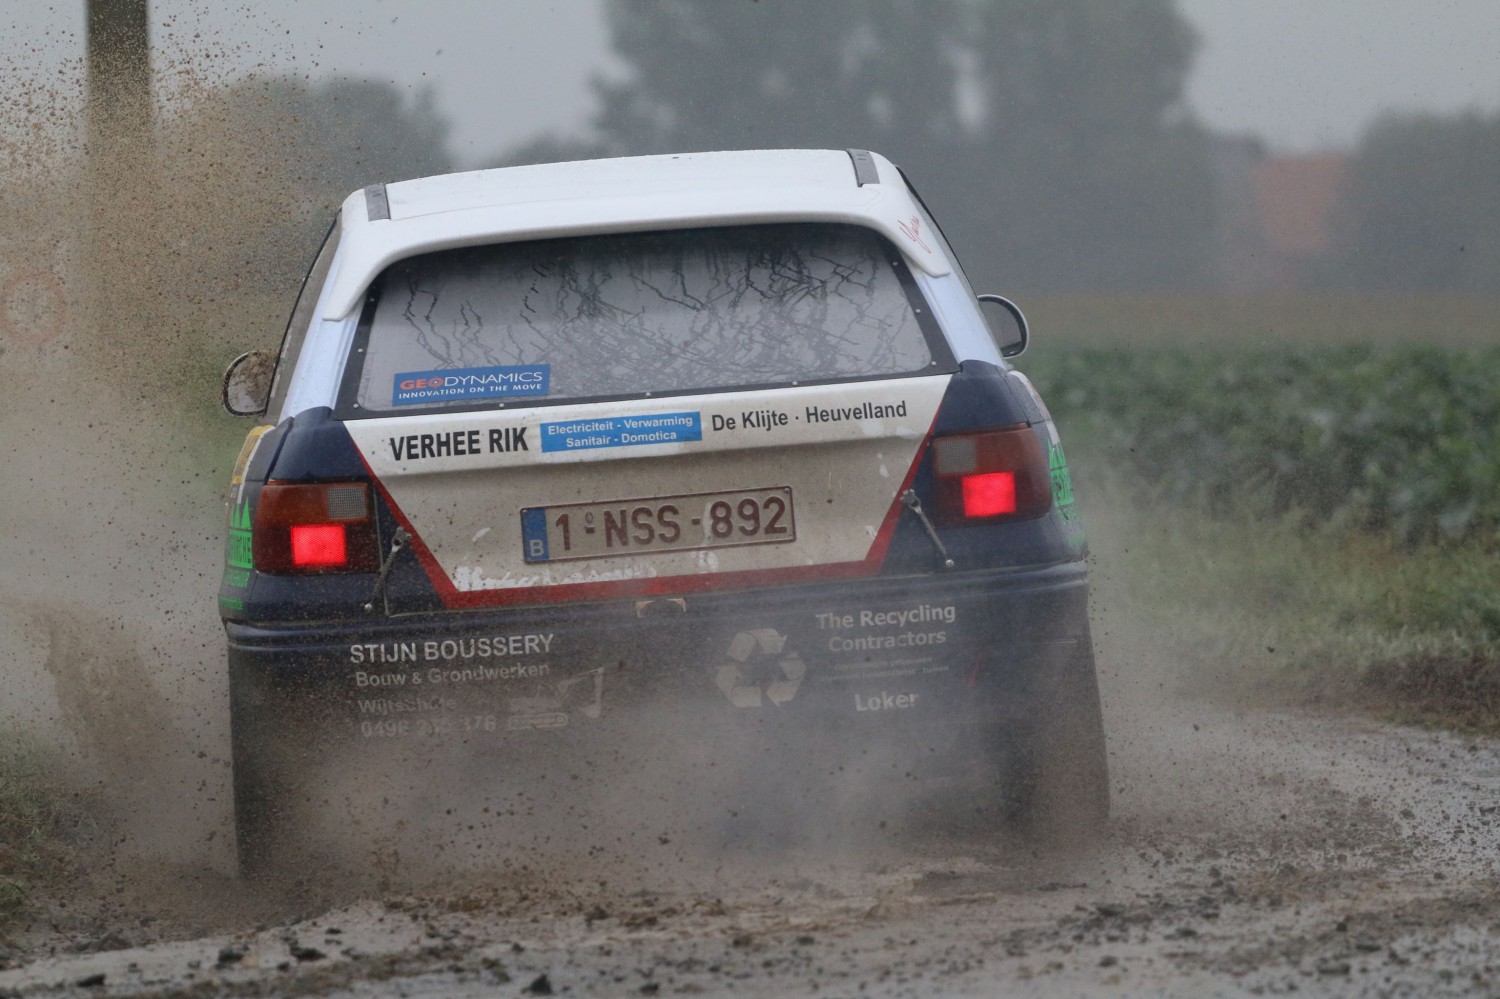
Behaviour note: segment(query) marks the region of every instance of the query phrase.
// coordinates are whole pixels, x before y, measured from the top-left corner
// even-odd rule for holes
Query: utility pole
[[[151,133],[153,115],[152,106],[148,0],[86,0],[88,142],[91,154],[99,154],[112,145],[144,147]]]
[[[155,264],[150,237],[157,213],[153,139],[154,103],[151,74],[148,0],[85,0],[87,61],[85,182],[80,231],[85,234],[85,270],[81,296],[85,319],[79,330],[88,342],[87,356],[106,370],[123,373],[138,354],[132,348],[152,325],[151,303]]]

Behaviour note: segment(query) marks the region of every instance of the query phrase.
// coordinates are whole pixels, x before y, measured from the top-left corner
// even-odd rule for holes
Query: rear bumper
[[[337,734],[374,742],[483,741],[605,734],[618,725],[639,733],[643,725],[699,722],[709,731],[726,726],[882,730],[948,730],[979,724],[1023,724],[1060,674],[1085,667],[1091,674],[1085,566],[1076,562],[1036,569],[894,578],[649,601],[416,615],[338,623],[255,625],[226,623],[236,709],[270,712]]]

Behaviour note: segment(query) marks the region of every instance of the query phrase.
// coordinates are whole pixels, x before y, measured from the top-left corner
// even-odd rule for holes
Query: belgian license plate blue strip
[[[764,544],[790,543],[796,540],[795,518],[791,488],[783,486],[712,493],[704,493],[527,508],[520,511],[524,561],[534,563]]]

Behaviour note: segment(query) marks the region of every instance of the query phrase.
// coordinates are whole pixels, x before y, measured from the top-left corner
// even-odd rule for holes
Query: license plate
[[[792,493],[789,487],[767,488],[525,508],[521,512],[524,559],[529,563],[608,557],[761,544],[789,543],[796,540]]]

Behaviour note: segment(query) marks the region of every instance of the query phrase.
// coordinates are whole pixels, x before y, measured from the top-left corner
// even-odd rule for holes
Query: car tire
[[[242,879],[264,881],[302,877],[327,866],[298,817],[309,815],[307,797],[315,785],[313,761],[319,757],[320,746],[310,743],[305,733],[315,730],[310,717],[297,706],[308,699],[254,670],[230,668],[230,686],[232,773],[238,868]]]
[[[1086,632],[1079,641],[1077,654],[1069,657],[1065,668],[1038,684],[1034,714],[1006,749],[1001,791],[1005,798],[1007,815],[1013,827],[1033,841],[1066,845],[1088,843],[1105,830],[1110,810],[1108,769],[1101,707],[1092,647]]]
[[[1086,633],[1078,641],[1077,652],[1058,662],[1058,668],[1036,679],[1025,697],[1029,708],[1019,720],[979,728],[974,735],[977,788],[959,812],[964,824],[989,836],[1000,827],[1034,844],[1064,847],[1085,845],[1103,833],[1109,816],[1109,783],[1101,708],[1091,644]]]
[[[268,690],[246,670],[232,670],[229,684],[233,792],[237,855],[240,876],[245,879],[259,879],[271,874],[278,835],[278,809],[283,791],[274,758],[275,735],[266,720],[270,715]]]

